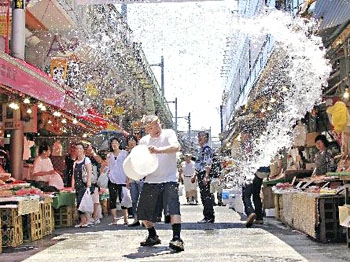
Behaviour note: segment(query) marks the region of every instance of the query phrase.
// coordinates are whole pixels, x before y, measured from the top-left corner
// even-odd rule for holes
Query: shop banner
[[[53,81],[50,77],[35,67],[21,60],[12,57],[4,53],[0,52],[0,84],[11,88],[24,94],[28,95],[41,101],[60,108],[75,115],[83,115],[83,109],[78,105],[74,99],[74,94],[64,89]]]
[[[176,2],[196,2],[215,1],[224,1],[222,0],[77,0],[77,4],[80,5],[89,5],[108,4],[130,4],[149,3],[156,3],[171,2],[169,3]]]

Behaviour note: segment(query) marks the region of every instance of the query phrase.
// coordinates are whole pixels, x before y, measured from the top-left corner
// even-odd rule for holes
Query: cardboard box
[[[315,138],[320,134],[317,132],[311,132],[313,133],[308,133],[306,139],[306,143],[307,147],[311,147],[315,146]]]
[[[339,206],[339,223],[341,226],[350,228],[350,205],[346,205],[342,206]]]

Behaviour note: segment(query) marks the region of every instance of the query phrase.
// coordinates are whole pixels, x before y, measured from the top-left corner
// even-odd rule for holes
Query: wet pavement
[[[309,239],[308,237],[285,226],[273,219],[267,219],[265,224],[246,229],[239,215],[227,207],[216,207],[216,224],[200,225],[196,223],[201,217],[201,206],[194,206],[182,205],[182,212],[183,216],[182,237],[185,243],[185,252],[175,253],[168,248],[168,243],[172,236],[171,226],[163,223],[157,224],[157,232],[163,244],[153,247],[140,247],[139,242],[145,239],[147,232],[143,227],[129,228],[122,225],[112,226],[108,225],[111,221],[111,217],[104,218],[101,224],[93,228],[83,229],[68,228],[55,230],[53,236],[23,246],[21,250],[12,250],[14,252],[0,254],[0,261],[13,262],[17,261],[36,262],[46,262],[51,261],[60,262],[83,261],[97,262],[112,261],[222,261],[256,262],[269,261],[277,262],[282,261],[293,262],[306,261],[321,262],[350,261],[350,251],[345,244],[321,244]],[[26,247],[31,249],[25,251]]]

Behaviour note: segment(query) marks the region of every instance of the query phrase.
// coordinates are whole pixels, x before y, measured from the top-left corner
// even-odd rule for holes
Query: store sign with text
[[[170,3],[179,2],[196,2],[215,1],[224,1],[222,0],[77,0],[77,4],[80,5],[108,4],[135,4],[146,3],[144,4],[151,3],[161,3],[166,2]]]

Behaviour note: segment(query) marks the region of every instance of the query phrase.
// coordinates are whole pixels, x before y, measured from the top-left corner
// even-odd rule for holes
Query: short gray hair
[[[160,122],[159,118],[157,117],[159,116],[153,115],[144,115],[141,120],[141,122],[144,127],[149,124],[155,122]]]

